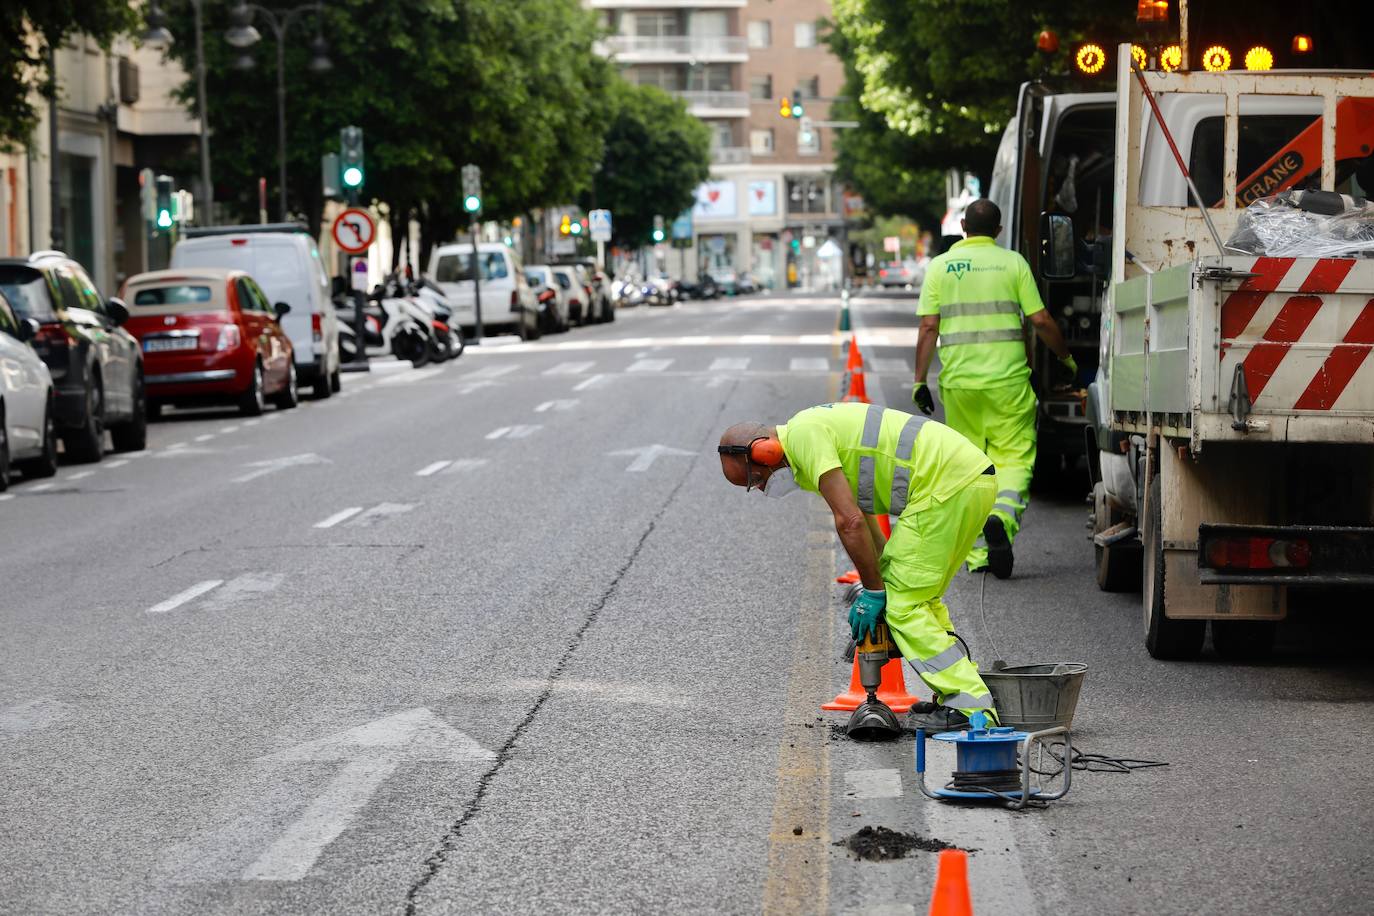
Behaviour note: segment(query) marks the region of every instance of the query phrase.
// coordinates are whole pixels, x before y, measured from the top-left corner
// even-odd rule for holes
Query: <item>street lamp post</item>
[[[196,54],[195,75],[197,86],[197,105],[199,112],[199,147],[202,189],[202,204],[196,209],[203,214],[202,221],[207,225],[213,225],[213,189],[210,163],[208,114],[206,96],[206,74],[203,43],[202,0],[189,0],[193,10]],[[144,44],[156,50],[166,50],[174,40],[172,34],[166,27],[166,17],[155,1],[151,5],[147,18],[147,28],[142,37]]]
[[[231,10],[232,27],[224,36],[229,44],[244,51],[235,63],[236,69],[245,70],[254,67],[254,60],[248,50],[262,38],[252,23],[256,13],[260,14],[274,34],[277,47],[277,87],[279,154],[279,181],[280,217],[284,222],[287,218],[287,157],[285,103],[286,98],[285,77],[285,40],[290,27],[309,11],[317,16],[317,31],[322,7],[321,3],[307,3],[279,13],[254,4],[241,2]],[[332,69],[332,64],[327,55],[328,46],[319,31],[311,44],[312,58],[308,66],[312,72],[321,73]]]

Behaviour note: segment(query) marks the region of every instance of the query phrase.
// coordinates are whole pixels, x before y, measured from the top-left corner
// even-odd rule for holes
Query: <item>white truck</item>
[[[1246,657],[1269,652],[1291,589],[1374,586],[1374,358],[1374,257],[1260,257],[1223,250],[1246,204],[1288,188],[1332,190],[1362,198],[1374,191],[1374,75],[1302,71],[1135,74],[1123,45],[1116,94],[1115,193],[1110,228],[1111,272],[1101,313],[1099,369],[1087,397],[1098,584],[1105,590],[1125,590],[1142,583],[1145,643],[1154,658],[1188,658],[1201,652],[1209,620],[1214,646],[1223,657]],[[1039,271],[1051,284],[1081,282],[1083,241],[1067,214],[1041,213]],[[1193,199],[1178,158],[1186,165],[1216,232]]]

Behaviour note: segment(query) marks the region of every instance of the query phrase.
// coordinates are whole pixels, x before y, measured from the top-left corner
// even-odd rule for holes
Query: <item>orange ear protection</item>
[[[718,453],[725,455],[744,455],[748,462],[768,467],[776,466],[784,460],[784,452],[781,444],[778,440],[765,437],[757,437],[747,445],[724,445],[718,446]]]

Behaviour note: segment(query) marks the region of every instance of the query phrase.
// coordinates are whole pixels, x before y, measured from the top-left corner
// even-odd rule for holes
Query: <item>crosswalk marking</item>
[[[594,387],[607,377],[601,374],[597,374],[589,377],[580,382],[571,389],[573,391],[582,391]]]
[[[542,374],[550,376],[569,375],[579,375],[585,373],[595,365],[595,361],[584,361],[582,362],[566,362],[560,363],[544,371]]]
[[[626,371],[629,372],[655,372],[662,371],[668,368],[675,361],[672,359],[640,359],[630,365]]]
[[[708,370],[713,372],[726,371],[742,371],[746,370],[750,362],[750,358],[733,358],[722,357],[714,359]]]
[[[828,359],[821,357],[807,357],[803,358],[791,358],[788,368],[792,371],[826,371],[830,368]]]

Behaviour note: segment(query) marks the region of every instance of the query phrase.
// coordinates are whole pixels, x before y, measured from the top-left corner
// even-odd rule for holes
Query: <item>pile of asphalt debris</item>
[[[937,852],[942,850],[961,848],[936,838],[926,838],[916,834],[899,832],[880,826],[865,826],[845,839],[836,841],[833,845],[847,848],[856,858],[869,861],[889,861],[903,858],[912,851]],[[978,850],[963,850],[972,853]]]

